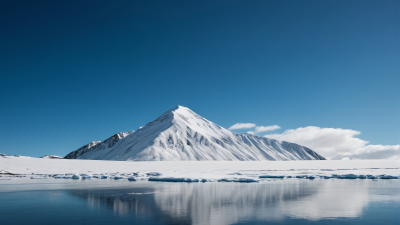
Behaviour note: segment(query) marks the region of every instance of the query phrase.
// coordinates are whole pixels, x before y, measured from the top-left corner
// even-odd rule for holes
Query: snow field
[[[117,180],[121,179],[159,181],[182,182],[209,182],[213,181],[230,182],[256,182],[261,178],[295,178],[318,179],[328,179],[332,178],[343,179],[395,179],[400,176],[399,161],[376,160],[342,161],[327,160],[319,161],[256,161],[252,162],[246,161],[150,161],[137,162],[92,160],[48,159],[15,157],[17,158],[0,158],[0,174],[10,174],[28,175],[37,179],[42,179],[51,175],[51,178],[62,179],[112,179]]]

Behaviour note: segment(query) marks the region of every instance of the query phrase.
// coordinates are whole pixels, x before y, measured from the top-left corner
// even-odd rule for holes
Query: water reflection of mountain
[[[154,200],[154,195],[158,193],[169,193],[164,191],[162,185],[153,185],[153,183],[149,183],[148,187],[116,189],[106,189],[74,190],[75,189],[68,190],[68,193],[76,197],[87,200],[89,207],[94,210],[101,208],[106,208],[114,211],[115,214],[121,217],[126,217],[134,215],[137,218],[153,217],[155,219],[167,224],[192,224],[190,218],[191,217],[175,217],[160,210],[160,208]]]
[[[79,190],[68,190],[68,193],[74,196],[87,200],[89,207],[93,209],[96,209],[101,207],[113,210],[117,214],[120,216],[125,216],[129,214],[129,213],[133,213],[137,215],[146,216],[152,215],[156,206],[152,197],[149,198],[148,194],[137,195],[129,194],[134,192],[139,193],[148,193],[154,191],[150,188],[137,188],[131,189],[101,189]]]
[[[120,216],[134,215],[139,216],[151,216],[158,219],[167,224],[230,224],[245,221],[279,221],[288,216],[298,218],[315,220],[332,217],[355,217],[360,215],[367,202],[366,188],[360,188],[360,182],[346,183],[339,181],[322,181],[294,180],[292,181],[272,181],[259,184],[219,183],[153,183],[149,182],[139,188],[119,189],[109,190],[105,189],[91,190],[69,190],[71,194],[87,200],[91,208],[104,207],[111,209]]]

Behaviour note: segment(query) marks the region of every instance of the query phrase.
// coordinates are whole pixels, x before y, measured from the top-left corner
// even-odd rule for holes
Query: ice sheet
[[[147,177],[164,177],[183,178],[206,179],[242,178],[257,179],[261,176],[313,176],[318,177],[351,174],[358,175],[386,175],[400,177],[399,161],[377,160],[365,160],[337,161],[333,160],[315,161],[206,161],[147,161],[139,162],[90,160],[78,160],[64,159],[52,160],[36,158],[18,158],[0,158],[0,174],[8,174],[6,173],[32,175],[79,174],[100,174],[123,173],[130,174],[137,173],[142,174]]]

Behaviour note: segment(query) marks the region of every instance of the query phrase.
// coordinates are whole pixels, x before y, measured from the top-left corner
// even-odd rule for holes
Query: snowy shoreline
[[[68,174],[85,174],[138,173],[148,178],[153,173],[158,173],[158,177],[163,178],[220,179],[238,179],[242,178],[255,179],[265,176],[270,176],[299,177],[305,176],[324,177],[340,176],[347,174],[352,174],[357,176],[364,175],[371,175],[375,176],[384,175],[393,176],[397,178],[400,176],[399,161],[379,160],[359,160],[343,161],[325,160],[321,161],[317,160],[305,161],[140,161],[113,161],[91,160],[53,159],[46,159],[22,157],[16,158],[0,158],[0,173],[7,174],[7,173],[25,175],[36,175],[40,174],[45,175]]]

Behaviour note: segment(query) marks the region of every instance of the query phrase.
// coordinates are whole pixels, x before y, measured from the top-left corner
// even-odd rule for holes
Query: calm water
[[[0,225],[15,224],[94,224],[98,225],[105,224],[386,224],[400,224],[400,180],[314,180],[288,179],[251,184],[229,183],[181,183],[137,182],[102,180],[86,180],[82,181],[66,180],[39,180],[17,179],[8,181],[0,180]]]

